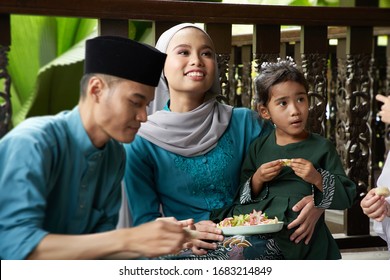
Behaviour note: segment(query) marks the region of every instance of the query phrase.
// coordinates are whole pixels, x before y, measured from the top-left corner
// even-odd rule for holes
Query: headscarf
[[[164,72],[162,70],[159,83],[155,90],[155,98],[150,104],[148,110],[148,115],[150,115],[157,111],[162,110],[167,103],[169,99],[169,90],[168,85],[165,78]],[[190,23],[183,23],[174,26],[163,33],[159,38],[156,44],[156,48],[162,52],[166,54],[169,43],[174,35],[179,31],[184,28],[191,27],[196,28],[202,31],[209,38],[212,43],[212,40],[208,34],[202,29],[198,26],[194,24]],[[221,91],[218,72],[218,66],[217,59],[215,59],[215,64],[216,74],[214,82],[212,86],[205,96],[205,101],[219,95]]]
[[[167,83],[163,72],[158,85],[155,91],[155,98],[150,111],[154,114],[148,115],[148,121],[142,124],[138,134],[144,138],[164,149],[177,154],[188,157],[201,155],[213,149],[217,144],[220,137],[222,136],[229,124],[232,112],[232,107],[227,105],[220,104],[215,98],[221,91],[218,71],[217,60],[215,57],[215,78],[212,86],[206,94],[204,103],[198,107],[191,111],[182,113],[171,112],[167,107],[163,110],[161,110],[166,104],[169,99],[169,91]],[[170,28],[161,35],[155,47],[162,52],[166,53],[168,45],[173,36],[180,30],[184,28],[191,27],[197,28],[209,36],[202,28],[190,23],[183,23]]]

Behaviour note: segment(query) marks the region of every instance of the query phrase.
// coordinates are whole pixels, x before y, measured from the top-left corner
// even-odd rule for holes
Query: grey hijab
[[[163,72],[158,85],[155,91],[155,99],[149,108],[149,112],[148,121],[142,124],[138,134],[156,145],[171,152],[188,157],[202,155],[213,149],[217,144],[220,137],[222,136],[229,124],[233,107],[218,103],[215,98],[221,92],[218,71],[216,71],[216,76],[214,82],[210,90],[206,94],[204,103],[192,111],[181,113],[172,112],[168,110],[161,110],[166,104],[169,99],[169,90]],[[194,27],[202,31],[209,36],[204,30],[193,24],[187,23],[183,23],[170,28],[161,35],[155,47],[165,53],[169,43],[173,36],[180,30],[187,27]],[[216,69],[218,70],[217,61],[215,58]]]

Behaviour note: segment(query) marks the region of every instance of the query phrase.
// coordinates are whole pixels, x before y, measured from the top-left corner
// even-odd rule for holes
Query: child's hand
[[[252,193],[253,195],[257,195],[260,191],[264,183],[270,181],[281,172],[282,166],[279,159],[274,161],[268,162],[261,165],[256,171],[252,177]]]
[[[322,177],[320,173],[316,170],[311,162],[307,160],[300,158],[294,158],[296,159],[292,159],[290,167],[293,169],[294,173],[305,181],[314,185],[321,191],[323,190],[322,185]]]
[[[258,168],[256,172],[263,182],[267,182],[270,181],[279,174],[282,168],[282,165],[280,164],[280,160],[276,160],[274,161],[268,162],[263,164]]]

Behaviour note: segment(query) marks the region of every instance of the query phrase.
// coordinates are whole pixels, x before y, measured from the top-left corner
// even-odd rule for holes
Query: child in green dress
[[[235,215],[251,213],[253,209],[263,211],[271,218],[276,217],[285,223],[282,230],[272,235],[286,259],[337,259],[342,258],[337,245],[325,223],[324,214],[319,220],[314,230],[312,238],[308,244],[301,242],[297,244],[290,241],[289,236],[295,229],[287,229],[287,225],[296,218],[299,213],[292,211],[292,207],[303,197],[311,194],[316,207],[326,209],[337,209],[342,210],[352,206],[356,193],[356,186],[346,175],[337,151],[332,143],[320,135],[308,132],[305,128],[307,124],[309,109],[308,85],[303,73],[299,71],[292,60],[288,59],[262,65],[261,73],[255,81],[257,103],[257,109],[261,117],[273,123],[275,129],[266,135],[262,135],[252,143],[248,154],[242,166],[241,179],[241,186],[234,203],[231,207],[212,211],[211,218],[216,221]]]

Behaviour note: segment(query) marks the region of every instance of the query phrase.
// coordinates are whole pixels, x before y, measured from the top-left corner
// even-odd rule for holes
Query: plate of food
[[[223,235],[249,235],[269,233],[277,232],[281,230],[284,223],[279,221],[276,217],[272,219],[268,218],[266,214],[259,211],[253,210],[253,212],[249,214],[245,214],[235,215],[232,217],[225,218],[225,219],[216,225],[222,230]]]

